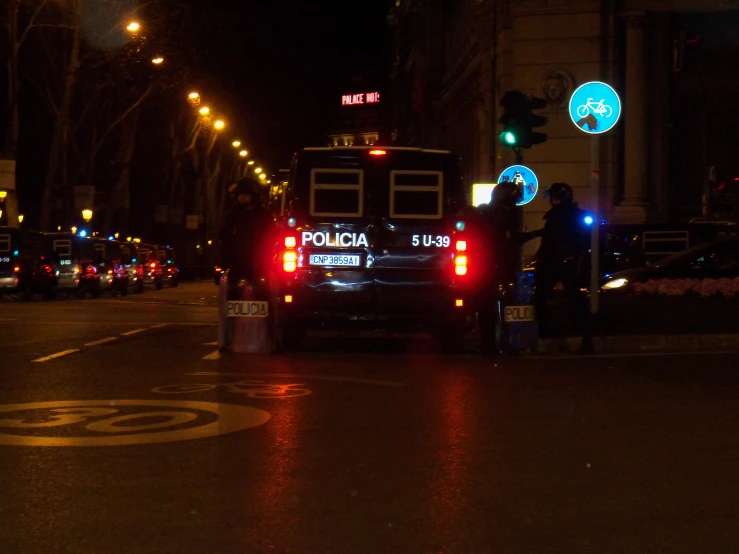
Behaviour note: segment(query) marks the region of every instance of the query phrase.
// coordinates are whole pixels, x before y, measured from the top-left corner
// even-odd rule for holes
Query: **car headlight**
[[[607,290],[620,288],[624,286],[628,283],[628,280],[624,278],[619,278],[608,282],[604,284],[602,288]]]

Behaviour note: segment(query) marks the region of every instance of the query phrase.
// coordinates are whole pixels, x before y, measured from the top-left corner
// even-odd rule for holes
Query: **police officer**
[[[529,233],[528,238],[541,237],[541,244],[535,258],[536,262],[534,302],[541,337],[546,338],[551,335],[548,299],[555,286],[560,282],[564,289],[575,328],[582,335],[582,343],[577,353],[588,354],[593,352],[590,315],[586,293],[582,289],[587,282],[589,256],[590,234],[585,222],[585,214],[574,201],[573,189],[569,184],[560,182],[552,184],[543,194],[549,198],[551,208],[544,216],[545,224],[542,229]]]
[[[487,270],[487,279],[480,299],[479,320],[481,336],[481,351],[485,354],[499,353],[507,348],[507,340],[504,327],[495,315],[503,313],[504,304],[508,302],[511,294],[516,272],[520,267],[520,246],[524,239],[521,231],[522,225],[521,214],[517,204],[521,198],[522,192],[520,186],[510,181],[504,181],[494,187],[489,204],[482,209],[481,218],[489,252],[486,259],[490,260]]]
[[[253,279],[265,273],[269,262],[270,249],[276,228],[272,213],[261,203],[260,182],[250,177],[240,179],[235,187],[229,189],[234,199],[235,204],[221,231],[221,249],[224,268],[230,269],[232,274],[239,279]]]

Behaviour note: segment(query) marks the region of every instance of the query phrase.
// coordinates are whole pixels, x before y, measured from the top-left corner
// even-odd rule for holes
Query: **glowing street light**
[[[239,156],[244,157],[246,157],[248,155],[248,151],[246,150],[242,150],[239,152]]]
[[[141,27],[139,23],[135,21],[130,21],[126,28],[129,32],[134,33],[135,33],[140,30],[140,26]]]
[[[194,92],[194,91],[190,93],[189,92],[188,98],[191,100],[195,100],[199,98],[200,96],[198,92]]]
[[[235,140],[232,142],[232,146],[235,148],[239,148],[241,145],[241,141],[237,140]]]
[[[82,210],[82,216],[85,221],[89,223],[93,215],[93,211],[89,209],[86,209]]]
[[[266,180],[266,174],[262,173],[259,174],[259,179],[263,181]]]
[[[210,108],[206,106],[202,106],[204,107],[200,108],[199,113],[204,116],[209,114],[210,112]]]
[[[214,128],[219,131],[225,128],[225,122],[222,120],[216,120],[214,123]]]
[[[7,197],[7,191],[4,190],[0,190],[0,199],[3,199]]]
[[[254,160],[251,160],[247,162],[247,165],[254,165],[255,161],[254,163]]]
[[[77,228],[76,226],[72,226],[71,229],[72,233],[76,233],[77,232]]]
[[[254,172],[257,174],[263,173],[261,172],[263,171],[261,167],[258,167],[254,169]]]
[[[24,219],[24,215],[20,214],[18,216],[18,222],[21,223],[22,223]]]
[[[151,60],[153,64],[158,65],[162,63],[163,63],[164,59],[163,57],[159,56],[157,56]]]

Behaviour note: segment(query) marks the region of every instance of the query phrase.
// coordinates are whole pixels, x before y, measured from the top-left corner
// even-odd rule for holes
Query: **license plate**
[[[315,266],[349,266],[358,267],[360,264],[360,255],[328,254],[310,254],[309,259],[309,264]]]
[[[523,306],[507,306],[504,310],[504,320],[509,323],[514,322],[534,322],[534,308],[530,305],[525,305]]]

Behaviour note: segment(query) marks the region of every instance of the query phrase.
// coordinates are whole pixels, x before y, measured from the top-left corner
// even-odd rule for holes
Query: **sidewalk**
[[[675,353],[720,351],[733,352],[739,352],[739,334],[661,334],[659,335],[633,335],[597,336],[593,338],[596,354],[601,354]],[[581,342],[579,337],[560,337],[548,339],[538,339],[535,351],[527,354],[542,356],[573,355],[579,347]]]

